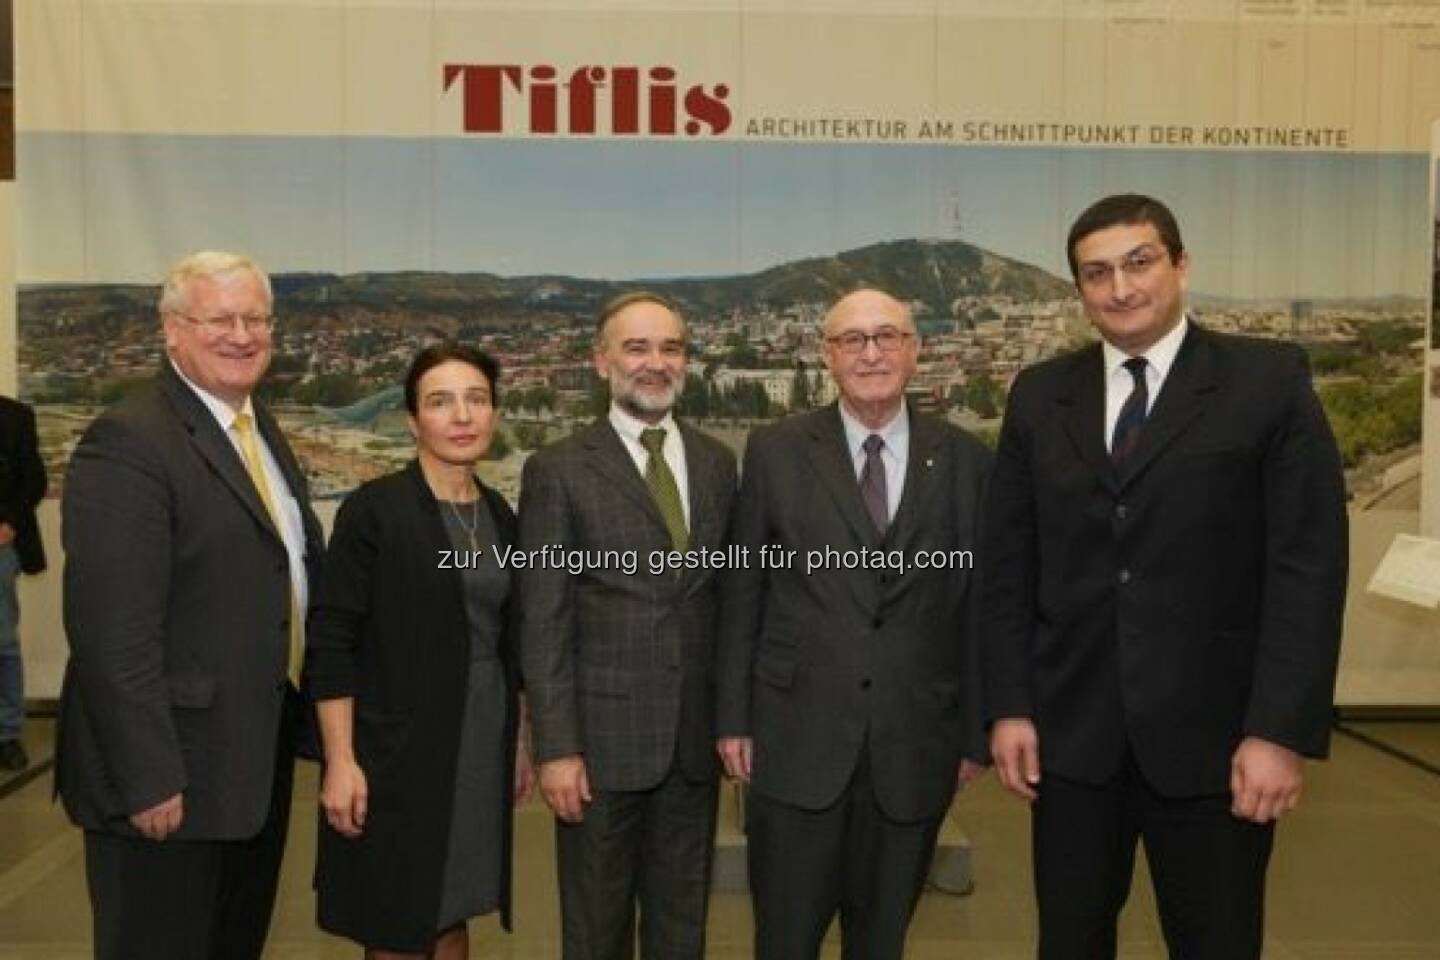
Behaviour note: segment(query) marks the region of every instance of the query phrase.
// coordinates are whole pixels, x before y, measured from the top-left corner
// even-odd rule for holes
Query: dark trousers
[[[750,883],[756,923],[755,956],[758,960],[812,960],[819,955],[822,940],[838,909],[840,916],[844,960],[900,960],[908,928],[932,860],[941,818],[899,822],[886,816],[876,799],[867,756],[863,753],[851,780],[835,805],[819,811],[804,810],[751,791],[747,795],[747,830]]]
[[[287,833],[293,781],[293,741],[297,704],[286,704],[268,815],[260,832],[253,838],[235,841],[175,840],[160,841],[88,831],[85,835],[86,873],[94,921],[94,954],[97,960],[259,960],[270,924]]]
[[[703,956],[718,793],[716,779],[690,781],[675,768],[657,787],[643,791],[594,791],[593,801],[585,806],[583,821],[575,825],[556,820],[557,857],[562,916],[564,960],[626,960],[634,955],[636,904],[639,900],[641,956],[647,960],[697,960]]]
[[[1182,799],[1163,798],[1151,789],[1130,757],[1115,778],[1103,786],[1084,785],[1044,772],[1032,819],[1034,870],[1040,925],[1039,957],[1043,960],[1109,960],[1117,955],[1117,918],[1129,894],[1138,840],[1143,838],[1163,932],[1171,957],[1180,960],[1258,960],[1262,949],[1265,874],[1273,841],[1273,825],[1259,826],[1232,816],[1230,794]]]

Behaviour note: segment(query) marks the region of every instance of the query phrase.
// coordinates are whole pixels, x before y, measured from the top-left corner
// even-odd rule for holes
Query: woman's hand
[[[368,810],[368,785],[364,772],[358,764],[351,759],[325,763],[320,795],[320,804],[331,827],[347,838],[356,838],[362,834]]]

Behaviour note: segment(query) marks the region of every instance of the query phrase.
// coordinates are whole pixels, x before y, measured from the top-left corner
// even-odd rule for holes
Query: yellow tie
[[[263,465],[256,440],[252,416],[246,413],[238,413],[232,426],[239,439],[247,471],[260,498],[278,533],[282,531],[281,521]],[[298,608],[298,601],[292,579],[290,593],[290,642],[288,658],[288,676],[298,689],[302,654],[302,625]]]

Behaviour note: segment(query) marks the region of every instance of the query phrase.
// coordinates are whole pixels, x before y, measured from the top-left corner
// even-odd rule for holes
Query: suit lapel
[[[1128,486],[1163,451],[1189,427],[1203,410],[1208,396],[1214,389],[1216,381],[1211,344],[1202,328],[1191,321],[1175,361],[1153,406],[1140,432],[1137,446],[1124,462],[1119,474],[1120,487]]]
[[[864,506],[837,403],[833,404],[811,420],[809,459],[824,488],[861,545],[871,548],[879,548],[880,536]]]
[[[1104,436],[1105,416],[1105,390],[1103,357],[1100,345],[1095,343],[1073,356],[1068,382],[1056,398],[1062,408],[1061,417],[1067,434],[1078,455],[1110,490],[1117,491],[1118,485],[1114,468],[1106,448]]]
[[[197,450],[261,526],[272,534],[277,540],[281,539],[238,453],[210,411],[188,385],[182,381],[168,360],[161,363],[161,386],[180,418]]]
[[[691,549],[703,548],[717,545],[723,532],[715,529],[722,519],[715,505],[716,500],[717,475],[712,458],[705,454],[693,428],[677,420],[685,456],[688,493]]]
[[[323,545],[323,533],[309,503],[308,485],[301,467],[272,414],[260,403],[252,401],[259,430],[278,466],[291,495],[298,504],[304,530],[306,556],[316,556]]]
[[[887,548],[902,548],[917,533],[919,518],[931,516],[928,507],[935,490],[935,467],[940,450],[941,430],[934,421],[917,413],[913,408],[909,408],[909,445],[902,496],[884,542]]]
[[[659,510],[634,461],[608,419],[602,416],[587,430],[583,443],[591,455],[591,465],[648,516],[669,542],[669,534]]]

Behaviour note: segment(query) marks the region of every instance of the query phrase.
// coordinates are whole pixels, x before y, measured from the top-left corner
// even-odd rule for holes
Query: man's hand
[[[1295,752],[1276,743],[1252,736],[1244,738],[1232,757],[1231,774],[1232,812],[1235,816],[1259,824],[1266,824],[1293,810],[1298,803],[1303,783],[1303,758]]]
[[[16,536],[16,532],[12,525],[7,522],[0,522],[0,546],[12,544]]]
[[[141,835],[152,840],[161,841],[179,829],[183,821],[183,795],[178,793],[152,807],[130,815],[129,821]]]
[[[967,785],[983,776],[988,770],[989,766],[967,759],[962,759],[957,773],[957,791],[963,791]]]
[[[319,801],[329,825],[343,836],[353,839],[361,835],[368,813],[368,781],[362,769],[353,759],[325,763]]]
[[[745,783],[750,783],[753,754],[753,737],[723,737],[716,740],[716,748],[728,775]]]
[[[998,775],[1004,788],[1019,797],[1032,802],[1038,798],[1037,788],[1040,782],[1040,767],[1038,747],[1038,736],[1032,721],[1027,718],[1008,718],[996,721],[991,729],[990,748]]]
[[[583,756],[577,754],[546,761],[540,764],[540,788],[544,800],[558,818],[566,822],[577,823],[583,820],[583,804],[591,801],[592,797]]]

